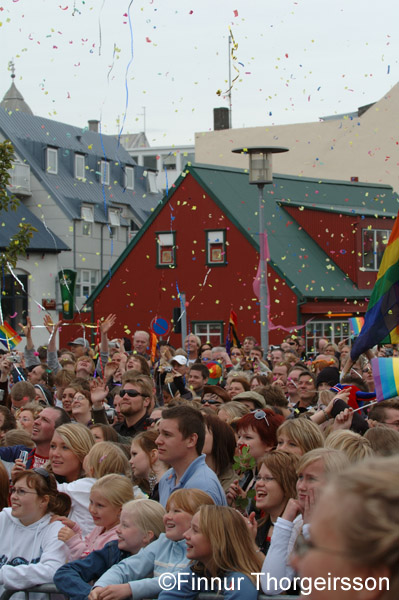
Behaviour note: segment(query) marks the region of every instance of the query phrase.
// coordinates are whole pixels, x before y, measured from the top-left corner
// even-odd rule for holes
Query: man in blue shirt
[[[205,439],[205,425],[203,416],[199,410],[187,405],[182,405],[164,409],[162,413],[162,419],[159,424],[159,434],[156,442],[160,459],[173,467],[164,474],[159,483],[159,493],[160,503],[165,506],[168,498],[174,490],[184,488],[194,488],[202,490],[210,495],[218,505],[226,505],[226,500],[224,492],[216,475],[205,463],[205,455],[201,454]]]

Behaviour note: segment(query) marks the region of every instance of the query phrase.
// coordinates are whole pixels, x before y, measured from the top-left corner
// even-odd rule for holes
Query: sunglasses
[[[135,390],[133,390],[121,389],[119,393],[119,394],[122,398],[124,395],[128,395],[130,398],[134,398],[138,396],[142,396],[143,395],[139,392]]]
[[[208,399],[203,398],[200,400],[201,404],[206,404],[206,403],[211,405],[222,404],[221,400],[215,399],[210,398]]]
[[[260,420],[264,419],[266,422],[268,427],[270,426],[265,411],[261,409],[257,409],[254,411],[251,412],[256,420]]]

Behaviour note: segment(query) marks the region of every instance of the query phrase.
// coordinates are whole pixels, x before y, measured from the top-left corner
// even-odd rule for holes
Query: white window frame
[[[205,322],[201,321],[197,322],[193,321],[192,324],[192,333],[198,336],[202,343],[209,341],[217,335],[215,329],[219,329],[220,340],[216,343],[212,342],[213,345],[223,345],[223,323],[220,321],[213,321]]]
[[[323,338],[327,339],[331,342],[337,344],[345,339],[350,338],[350,328],[348,320],[341,321],[337,320],[329,320],[314,320],[308,323],[306,327],[306,347],[308,352],[317,352],[318,343],[319,339]]]
[[[92,223],[94,222],[94,208],[95,207],[82,205],[81,210],[81,219],[84,221]]]
[[[47,173],[52,174],[58,174],[58,149],[51,147],[47,147],[46,152],[46,169]],[[55,165],[53,168],[51,165],[53,161],[54,160]]]
[[[98,271],[91,269],[79,269],[78,273],[76,285],[76,297],[89,297],[94,290],[98,284]],[[85,287],[88,293],[83,293],[83,287]]]
[[[101,184],[105,185],[109,185],[110,179],[110,165],[109,161],[103,160],[101,160],[100,169],[100,178]]]
[[[377,233],[385,233],[388,242],[391,232],[390,230],[373,228],[363,228],[362,231],[362,237],[361,241],[362,245],[362,268],[366,271],[378,271],[380,266],[378,262],[378,256],[376,251],[377,243]],[[364,239],[365,235],[370,235],[373,234],[373,267],[367,266],[365,265],[365,261],[366,255],[364,249],[365,244]]]
[[[85,178],[85,155],[77,153],[75,153],[75,179],[80,180],[84,180]]]
[[[226,265],[226,239],[225,241],[226,231],[224,230],[207,230],[206,233],[206,263],[209,265]],[[211,259],[212,255],[212,246],[215,246],[216,244],[222,246],[222,253],[220,261],[214,261]]]
[[[176,266],[176,259],[175,236],[175,232],[173,231],[171,232],[160,232],[156,234],[157,242],[157,267],[163,268],[168,267]],[[162,261],[162,250],[166,248],[170,248],[172,255],[172,262],[166,262]]]
[[[158,190],[156,178],[156,174],[157,173],[148,171],[147,173],[148,189],[149,193],[158,193]]]
[[[112,208],[114,209],[109,209],[108,214],[109,223],[111,227],[120,227],[120,210],[118,209]]]
[[[128,190],[134,190],[134,168],[130,166],[126,166],[125,169],[125,188]]]

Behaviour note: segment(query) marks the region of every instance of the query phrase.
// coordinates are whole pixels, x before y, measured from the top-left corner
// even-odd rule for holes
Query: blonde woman
[[[319,427],[312,421],[304,417],[294,419],[288,419],[277,429],[277,449],[290,453],[296,454],[297,456],[301,456],[313,449],[323,447],[324,445],[324,438]]]
[[[353,431],[349,430],[338,430],[330,433],[325,441],[325,447],[332,448],[343,451],[347,456],[351,463],[362,461],[373,456],[374,454],[371,444],[368,439]]]
[[[307,539],[299,538],[291,563],[295,571],[311,585],[316,577],[326,581],[335,581],[337,585],[324,588],[323,599],[328,600],[344,597],[348,600],[357,600],[362,597],[371,600],[398,600],[399,591],[399,465],[396,457],[371,459],[352,466],[332,479],[325,488],[311,518],[310,535]],[[340,582],[344,583],[344,580],[357,583],[340,589]]]
[[[159,600],[173,600],[177,598],[195,599],[200,591],[211,591],[223,594],[226,600],[240,599],[256,600],[258,596],[256,580],[252,574],[260,571],[262,562],[260,556],[255,547],[245,519],[235,510],[229,507],[203,505],[192,519],[190,527],[184,536],[187,544],[187,558],[193,560],[183,583],[169,591],[162,591],[159,595]]]

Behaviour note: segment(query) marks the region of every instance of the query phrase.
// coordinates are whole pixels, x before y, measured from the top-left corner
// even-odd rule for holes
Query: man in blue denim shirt
[[[214,471],[211,470],[205,462],[205,455],[201,454],[205,439],[205,425],[203,416],[199,410],[187,405],[180,405],[163,410],[159,428],[159,434],[156,442],[160,459],[173,467],[164,474],[159,483],[159,492],[160,502],[164,507],[168,498],[174,490],[184,488],[194,488],[202,490],[210,495],[218,505],[226,505],[226,498],[222,487]]]

